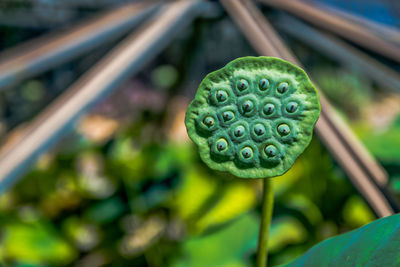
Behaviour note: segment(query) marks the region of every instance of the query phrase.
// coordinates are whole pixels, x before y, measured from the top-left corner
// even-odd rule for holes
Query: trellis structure
[[[298,65],[302,65],[287,47],[254,2],[250,0],[221,0],[220,3],[203,0],[149,1],[143,0],[123,6],[62,34],[51,34],[5,53],[0,61],[0,89],[8,87],[23,79],[31,77],[76,57],[102,43],[118,38],[139,23],[143,24],[118,45],[37,116],[26,129],[20,141],[14,143],[0,155],[0,191],[5,191],[20,178],[26,168],[41,154],[64,135],[70,131],[75,120],[97,101],[116,88],[127,78],[137,73],[145,63],[154,58],[174,37],[182,29],[195,19],[221,4],[239,27],[254,49],[261,55],[281,57]],[[324,95],[319,90],[322,109],[321,116],[316,126],[316,132],[329,151],[376,214],[380,217],[388,216],[400,210],[395,199],[386,188],[388,180],[387,174],[377,161],[373,158],[340,117]],[[395,60],[400,60],[400,48],[370,30],[361,24],[356,25],[346,16],[317,8],[301,1],[262,0],[260,3],[287,10],[296,15],[367,48]],[[335,49],[342,49],[361,66],[373,62],[363,69],[367,73],[374,73],[374,80],[391,90],[398,90],[400,79],[396,73],[347,44],[343,44],[333,37],[326,37],[332,42],[328,46],[316,43],[317,37],[312,40],[313,44],[328,53],[334,54]],[[322,34],[311,28],[312,34]],[[283,30],[290,32],[287,27],[281,26]]]

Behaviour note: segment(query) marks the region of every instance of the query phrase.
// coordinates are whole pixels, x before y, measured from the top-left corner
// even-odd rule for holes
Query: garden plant
[[[198,145],[201,158],[210,168],[221,171],[227,171],[240,178],[264,178],[263,201],[261,224],[259,233],[257,266],[266,266],[268,234],[273,208],[273,197],[272,178],[283,174],[290,169],[296,159],[304,150],[311,141],[313,129],[320,112],[320,106],[317,91],[303,70],[292,64],[279,58],[269,57],[245,57],[234,60],[221,69],[211,73],[201,82],[195,98],[188,107],[185,121],[188,133],[191,139]]]
[[[172,1],[77,1],[24,1],[2,0],[0,59],[0,266],[20,267],[85,266],[144,266],[154,267],[343,266],[400,266],[400,212],[400,193],[400,78],[395,72],[400,56],[400,49],[394,45],[392,26],[400,24],[393,6],[383,1],[349,1],[314,6],[313,1],[274,1],[270,0]],[[269,55],[276,57],[244,57],[228,62],[237,57],[254,54]],[[352,13],[366,17],[366,21],[352,21]],[[304,64],[304,70],[277,57]],[[187,96],[193,94],[200,87],[190,106]],[[319,138],[312,138],[314,125]]]
[[[201,83],[194,99],[187,109],[185,122],[189,136],[193,142],[197,144],[201,159],[213,170],[229,172],[239,178],[263,178],[262,211],[258,242],[257,259],[257,267],[267,266],[268,246],[268,237],[273,207],[273,195],[272,178],[282,175],[291,168],[295,161],[310,143],[314,126],[320,114],[320,105],[317,91],[303,70],[287,61],[272,57],[242,57],[234,60],[221,69],[208,74]],[[399,251],[400,241],[400,215],[394,215],[376,221],[345,234],[331,238],[317,245],[287,266],[400,266],[400,255]]]

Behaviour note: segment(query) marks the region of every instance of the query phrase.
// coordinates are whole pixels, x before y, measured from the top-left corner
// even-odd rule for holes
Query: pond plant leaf
[[[400,214],[397,214],[377,220],[358,229],[326,240],[313,247],[303,255],[292,262],[283,266],[289,267],[314,266],[372,266],[383,266],[388,267],[400,266]]]
[[[313,128],[318,118],[320,111],[318,95],[315,88],[303,70],[287,61],[272,57],[243,57],[232,61],[222,68],[207,75],[201,83],[193,101],[189,105],[185,118],[185,122],[189,137],[198,145],[201,158],[212,170],[227,171],[238,177],[245,178],[265,178],[279,176],[286,172],[311,141]]]
[[[62,266],[68,264],[77,257],[77,251],[65,240],[59,234],[59,233],[48,224],[40,221],[30,223],[16,223],[10,224],[4,227],[3,238],[1,244],[1,252],[9,260],[17,260],[23,262],[34,264],[39,263],[53,264],[57,266]]]

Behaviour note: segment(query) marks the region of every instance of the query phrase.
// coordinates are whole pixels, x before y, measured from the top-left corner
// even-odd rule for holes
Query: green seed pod
[[[284,60],[272,57],[245,57],[234,60],[221,69],[207,75],[201,83],[194,99],[189,105],[186,115],[185,122],[189,136],[198,146],[201,158],[212,169],[229,172],[239,177],[246,178],[264,178],[282,175],[292,166],[296,158],[301,154],[311,141],[313,128],[319,116],[320,106],[317,92],[304,71],[298,67]]]

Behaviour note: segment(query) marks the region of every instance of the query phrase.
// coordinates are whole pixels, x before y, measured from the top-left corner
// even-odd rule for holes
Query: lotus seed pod
[[[281,175],[286,172],[311,141],[313,128],[319,116],[320,106],[317,92],[304,71],[298,67],[284,60],[272,57],[245,57],[234,60],[221,69],[207,75],[201,83],[194,99],[187,109],[185,121],[189,137],[198,146],[201,158],[212,169],[229,172],[241,178],[267,178]]]

